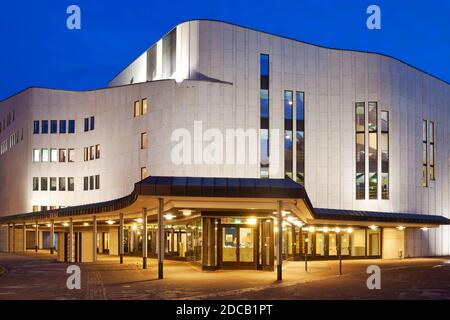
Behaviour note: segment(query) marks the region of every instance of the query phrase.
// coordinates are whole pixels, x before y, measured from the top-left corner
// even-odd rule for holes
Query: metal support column
[[[158,198],[158,277],[159,279],[163,279],[163,270],[164,250],[164,223],[163,219],[164,207],[164,199],[162,198]]]
[[[120,264],[123,264],[124,245],[124,217],[123,213],[120,213],[119,217],[120,221],[119,238],[119,248]]]
[[[39,228],[38,221],[36,221],[35,224],[35,252],[38,252],[39,246]]]
[[[26,252],[27,246],[27,241],[26,228],[26,224],[24,221],[23,226],[23,251]]]
[[[50,224],[50,254],[54,254],[55,247],[54,238],[55,233],[54,230],[54,220],[52,219]]]
[[[147,267],[147,257],[148,253],[147,249],[148,233],[147,213],[147,208],[144,207],[142,210],[143,229],[142,236],[142,249],[143,265],[143,269],[146,269]]]
[[[278,200],[277,203],[277,209],[278,239],[278,245],[277,252],[278,250],[277,259],[277,280],[280,281],[282,280],[282,258],[283,260],[282,253],[282,205],[282,201]]]

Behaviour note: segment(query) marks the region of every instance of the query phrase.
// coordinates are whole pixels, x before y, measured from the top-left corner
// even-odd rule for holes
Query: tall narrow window
[[[41,177],[41,191],[47,191],[48,189],[48,178],[46,177]]]
[[[89,159],[89,149],[88,147],[84,147],[84,161],[88,161]]]
[[[141,149],[147,149],[148,145],[148,137],[146,132],[142,133],[141,134]]]
[[[90,150],[89,154],[90,152],[90,156],[89,158],[90,160],[94,160],[95,158],[95,146],[90,146]]]
[[[42,150],[41,148],[41,156],[42,162],[49,162],[49,149],[47,149],[43,148]]]
[[[40,162],[41,156],[41,150],[39,149],[33,149],[33,162]]]
[[[422,144],[423,148],[422,149],[423,153],[422,170],[423,175],[422,176],[422,186],[427,188],[428,184],[428,174],[427,167],[428,157],[427,138],[428,134],[427,133],[427,120],[423,120],[422,131]]]
[[[368,156],[369,162],[369,199],[377,199],[378,191],[378,137],[377,122],[378,124],[377,102],[368,102],[368,121],[369,143],[369,152]]]
[[[57,189],[57,178],[55,177],[50,177],[50,191],[56,191]]]
[[[143,100],[142,98],[141,114],[143,115],[147,113],[147,100],[145,97]]]
[[[33,177],[33,191],[38,191],[39,189],[39,178],[37,177]]]
[[[148,174],[147,167],[141,167],[141,180],[142,180],[148,177]]]
[[[94,130],[95,128],[95,118],[96,117],[92,116],[90,118],[90,130]]]
[[[95,158],[98,159],[100,158],[100,146],[98,143],[95,147]]]
[[[95,175],[95,188],[96,190],[100,189],[100,175]]]
[[[136,117],[140,116],[140,101],[138,100],[134,102],[134,117]]]
[[[51,148],[53,149],[50,149],[50,162],[58,162],[58,151],[59,150]]]
[[[89,118],[85,118],[84,121],[84,130],[85,132],[89,131]]]
[[[66,149],[59,149],[59,162],[66,162],[67,153]]]
[[[381,111],[381,171],[381,187],[382,199],[389,199],[389,111]]]
[[[73,149],[68,149],[68,162],[74,162],[75,160],[75,150]]]
[[[89,178],[90,184],[90,190],[94,190],[94,186],[95,180],[94,176],[90,176]]]
[[[356,103],[355,113],[356,145],[356,199],[365,199],[365,103],[361,102]]]
[[[48,129],[49,123],[48,125],[48,120],[42,120],[42,132],[40,133],[44,134],[48,134]]]
[[[74,177],[68,177],[68,191],[74,191]]]
[[[84,191],[87,191],[89,188],[89,177],[85,176],[83,180],[84,184]]]
[[[66,178],[64,177],[59,177],[59,191],[65,191],[66,189]]]
[[[260,178],[269,178],[269,55],[265,54],[261,54],[260,57]]]
[[[37,121],[34,121],[33,124],[33,134],[39,134],[40,128],[40,123],[37,119]]]
[[[429,134],[430,154],[429,156],[430,158],[429,162],[430,180],[433,181],[435,180],[435,129],[434,122],[430,120],[429,125]]]
[[[284,155],[285,177],[292,179],[293,177],[293,92],[286,90],[284,93]]]
[[[304,186],[305,180],[305,122],[304,93],[297,91],[296,94],[296,154],[296,181]]]

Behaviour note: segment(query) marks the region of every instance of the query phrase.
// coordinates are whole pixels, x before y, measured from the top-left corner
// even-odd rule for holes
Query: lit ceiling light
[[[303,225],[303,223],[297,220],[295,222],[294,220],[294,225],[298,227],[302,227]]]
[[[172,220],[174,217],[174,215],[173,215],[169,213],[164,216],[166,219],[167,220]]]
[[[379,228],[375,225],[371,225],[368,227],[372,230],[376,230]]]
[[[108,225],[112,225],[115,224],[115,221],[111,220],[107,220],[106,222]]]
[[[45,225],[50,228],[52,226],[51,223],[49,223],[47,224]]]
[[[247,224],[252,225],[256,225],[257,221],[257,219],[255,218],[248,218],[247,220]]]
[[[337,233],[340,233],[341,230],[340,227],[337,227],[333,230]]]
[[[142,223],[143,221],[143,219],[142,218],[138,218],[134,220],[138,223]]]
[[[346,231],[348,232],[346,233],[352,233],[353,232],[353,228],[349,227],[348,227]]]
[[[84,226],[89,226],[89,223],[88,222],[84,222],[83,225]]]
[[[422,227],[421,230],[426,231],[430,230],[429,229],[428,227]]]
[[[192,214],[192,210],[186,209],[181,210],[179,211],[182,212],[183,216],[190,216]]]
[[[403,226],[398,226],[397,229],[401,231],[405,229],[405,227]]]
[[[135,224],[133,224],[131,228],[134,232],[135,231],[137,230],[137,225]]]
[[[328,227],[323,227],[323,232],[326,233],[330,230],[329,229]]]
[[[287,216],[287,220],[289,223],[293,223],[294,221],[294,217],[290,216],[288,218]]]
[[[314,226],[310,226],[308,229],[308,230],[310,233],[314,233],[315,231],[315,227]]]
[[[65,222],[61,224],[63,225],[61,226],[68,227],[69,225],[69,223]]]

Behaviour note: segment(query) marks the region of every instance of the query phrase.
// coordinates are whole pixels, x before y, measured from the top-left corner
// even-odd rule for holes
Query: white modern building
[[[57,250],[59,260],[89,262],[100,254],[139,255],[159,258],[162,270],[163,258],[187,260],[206,269],[241,268],[272,270],[276,261],[280,266],[282,259],[314,259],[361,258],[393,258],[450,255],[450,144],[450,84],[396,59],[382,54],[326,48],[218,21],[194,20],[179,24],[111,80],[108,88],[89,91],[68,91],[32,87],[0,102],[0,179],[0,250],[11,252],[37,248]]]

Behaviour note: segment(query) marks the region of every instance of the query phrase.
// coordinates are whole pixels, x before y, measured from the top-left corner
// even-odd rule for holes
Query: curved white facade
[[[150,175],[260,178],[260,162],[239,164],[174,164],[171,155],[176,142],[170,140],[174,131],[183,127],[194,135],[194,121],[201,121],[203,131],[216,128],[225,135],[226,129],[260,130],[260,71],[259,60],[261,52],[270,56],[270,128],[282,131],[284,121],[283,90],[302,91],[305,97],[305,186],[314,207],[355,210],[433,214],[449,217],[450,196],[450,147],[448,143],[450,111],[450,85],[393,58],[377,54],[324,48],[216,21],[190,21],[178,25],[172,33],[171,48],[161,40],[115,77],[106,89],[78,92],[31,88],[0,102],[0,121],[14,113],[14,121],[2,128],[1,143],[18,131],[19,141],[0,156],[0,175],[3,186],[0,190],[0,216],[33,211],[33,206],[70,206],[114,199],[130,194],[136,181],[141,180],[141,168],[146,167]],[[376,101],[379,109],[390,113],[389,147],[389,199],[376,199],[356,200],[355,145],[355,103]],[[406,232],[406,256],[450,255],[450,227],[444,226],[429,230],[411,229]],[[435,181],[430,181],[427,187],[422,187],[422,123],[424,119],[435,124]],[[33,177],[74,177],[75,191],[46,191],[33,191]],[[33,121],[59,120],[67,120],[76,122],[75,134],[33,134]],[[33,162],[33,149],[75,149],[75,162]],[[274,135],[275,147],[271,146],[271,155],[278,155],[279,170],[271,170],[271,178],[284,178],[283,135]],[[100,144],[100,159],[84,161],[84,148]],[[101,176],[99,189],[84,191],[84,176]],[[134,101],[147,99],[148,113],[134,117]],[[95,130],[84,132],[84,118],[95,117]],[[145,131],[148,135],[148,148],[140,149],[141,135]],[[251,159],[250,153],[259,152],[259,145],[253,145],[246,150],[246,160]]]

